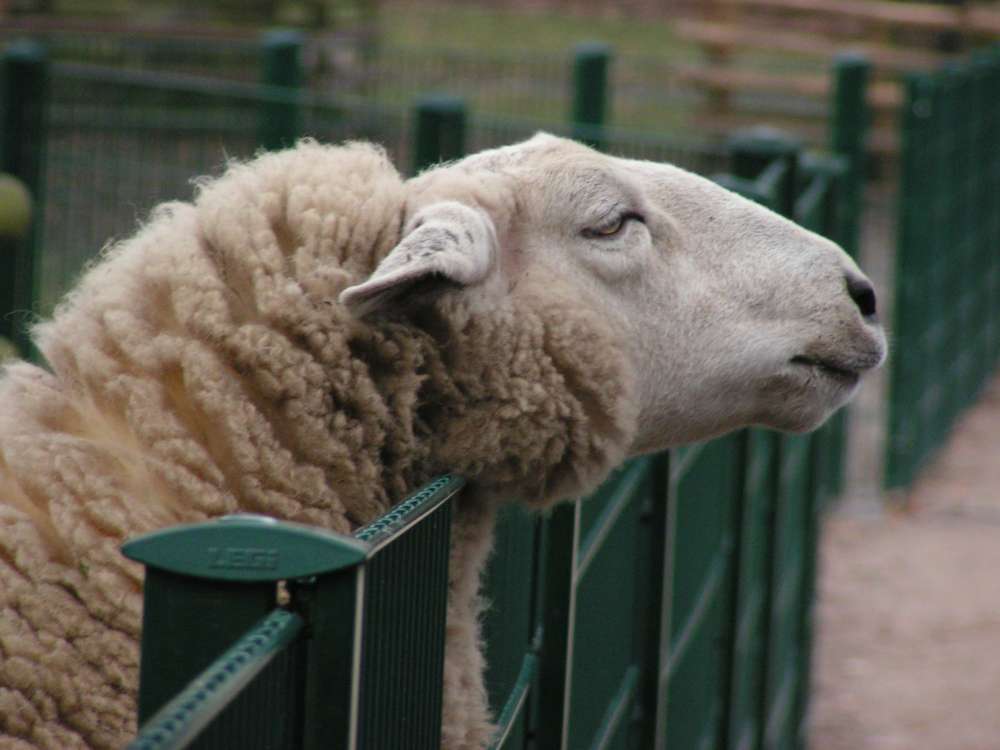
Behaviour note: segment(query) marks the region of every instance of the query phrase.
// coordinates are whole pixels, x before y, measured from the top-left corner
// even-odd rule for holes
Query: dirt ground
[[[852,409],[847,498],[825,522],[821,554],[810,750],[1000,750],[1000,376],[987,388],[976,407],[958,423],[949,442],[906,497],[887,498],[880,489],[885,422],[885,369],[867,381]],[[873,191],[868,195],[861,263],[879,290],[881,311],[891,309],[894,198]]]
[[[822,547],[811,743],[811,750],[1000,750],[1000,377],[955,429],[950,442],[906,498],[896,498],[896,505],[880,512],[878,501],[863,491],[827,520]]]

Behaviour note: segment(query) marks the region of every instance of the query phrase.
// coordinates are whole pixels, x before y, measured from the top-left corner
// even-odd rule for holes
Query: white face
[[[700,177],[670,166],[608,157],[565,140],[540,135],[525,143],[477,155],[414,180],[416,212],[407,238],[366,283],[345,292],[345,302],[363,310],[400,282],[431,274],[472,286],[461,293],[482,295],[485,304],[499,304],[498,295],[516,296],[538,285],[567,288],[617,326],[630,345],[640,402],[638,431],[631,453],[642,453],[705,438],[752,423],[795,432],[814,428],[855,393],[860,375],[882,363],[885,355],[885,338],[874,314],[874,295],[865,276],[838,246]],[[458,238],[457,247],[438,253],[452,238]]]

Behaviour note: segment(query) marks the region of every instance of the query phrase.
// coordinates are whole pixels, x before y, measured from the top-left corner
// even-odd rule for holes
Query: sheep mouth
[[[805,366],[811,368],[825,376],[848,385],[854,385],[860,380],[860,371],[831,362],[800,355],[792,358],[790,363]]]

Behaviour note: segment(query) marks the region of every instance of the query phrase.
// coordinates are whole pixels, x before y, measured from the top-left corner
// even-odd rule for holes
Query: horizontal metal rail
[[[515,724],[520,718],[527,703],[530,690],[534,684],[537,672],[537,656],[533,653],[527,653],[524,658],[517,680],[497,720],[497,732],[490,746],[490,750],[502,750]]]
[[[366,556],[371,558],[377,551],[399,536],[415,528],[419,521],[456,495],[465,485],[465,479],[457,475],[447,474],[433,481],[411,496],[371,523],[356,530],[352,536],[370,546]]]

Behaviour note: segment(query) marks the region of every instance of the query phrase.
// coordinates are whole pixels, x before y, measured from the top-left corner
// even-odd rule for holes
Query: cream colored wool
[[[526,143],[478,155],[404,182],[380,150],[359,143],[333,148],[311,142],[243,164],[200,186],[195,202],[163,205],[136,236],[108,250],[35,337],[52,371],[19,362],[6,368],[0,390],[0,748],[117,748],[134,732],[142,571],[118,552],[123,540],[157,528],[245,510],[350,533],[439,473],[458,472],[471,480],[459,501],[452,539],[445,673],[444,746],[450,750],[483,747],[492,732],[483,683],[479,577],[489,553],[496,504],[508,498],[539,506],[591,489],[624,457],[754,423],[798,430],[813,428],[854,392],[858,374],[882,362],[883,333],[847,294],[845,279],[864,279],[839,248],[706,181],[672,167],[612,159],[562,139],[540,136]]]

